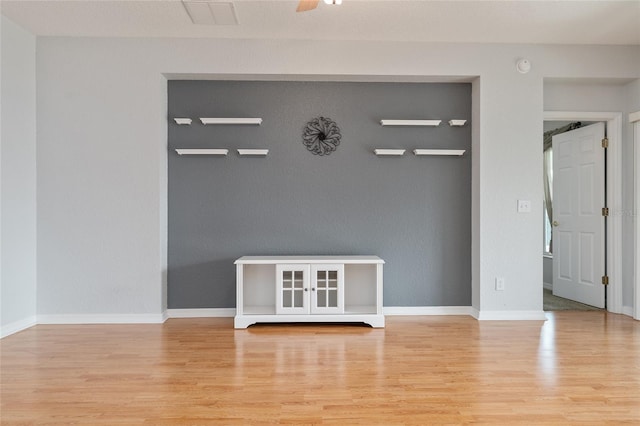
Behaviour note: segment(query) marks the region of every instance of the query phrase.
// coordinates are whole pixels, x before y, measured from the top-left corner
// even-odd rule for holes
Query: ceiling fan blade
[[[312,10],[316,8],[317,7],[320,0],[300,0],[296,10],[296,12],[302,12]]]

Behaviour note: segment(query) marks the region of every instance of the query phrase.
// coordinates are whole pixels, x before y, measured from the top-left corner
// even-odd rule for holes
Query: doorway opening
[[[608,206],[612,211],[621,201],[620,145],[622,126],[622,118],[620,113],[594,112],[554,112],[544,112],[545,130],[552,130],[576,122],[581,122],[582,126],[597,122],[603,122],[606,126],[609,143],[608,153],[602,164],[607,181],[608,189],[603,197],[604,201],[598,208]],[[609,284],[600,290],[607,300],[606,310],[619,313],[622,307],[621,294],[621,285],[618,281],[621,273],[621,263],[620,259],[621,247],[621,227],[618,218],[614,216],[609,216],[606,225],[608,232],[603,235],[603,251],[606,250],[608,256],[602,267],[603,275],[608,276]],[[554,241],[554,235],[548,235],[549,226],[545,224],[545,233],[543,237],[543,273],[546,290],[550,290],[553,283],[549,269],[549,265],[553,262],[554,250],[556,255],[560,245],[559,241]],[[548,224],[552,226],[555,219],[551,219]],[[542,219],[545,220],[546,212],[542,212]],[[600,286],[600,275],[596,275]],[[583,242],[589,239],[582,236]],[[589,262],[582,262],[583,267]],[[556,240],[561,236],[556,234]],[[579,273],[585,273],[582,269]]]
[[[605,122],[560,121],[544,121],[543,148],[544,163],[543,178],[544,199],[543,208],[543,311],[570,310],[598,310],[606,307],[606,292],[600,281],[606,274],[605,218],[601,214],[601,207],[606,205],[605,149],[601,145],[606,136]]]
[[[543,139],[543,184],[544,192],[543,215],[543,311],[576,310],[580,311],[606,308],[605,288],[599,282],[599,274],[605,275],[606,256],[603,219],[599,214],[597,206],[606,206],[605,151],[599,146],[606,134],[605,123],[573,121],[545,121]],[[579,264],[586,258],[590,258],[588,267]],[[592,218],[585,222],[585,208]],[[586,207],[583,200],[590,201]]]

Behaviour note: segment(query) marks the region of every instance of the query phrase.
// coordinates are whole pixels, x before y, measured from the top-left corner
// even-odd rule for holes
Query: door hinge
[[[607,275],[603,275],[605,276],[602,276],[602,284],[606,286],[607,285],[609,284],[609,277]]]
[[[603,207],[602,210],[602,216],[608,217],[609,215],[609,208],[607,207]]]
[[[609,146],[609,142],[608,137],[607,139],[606,137],[602,139],[602,147],[604,148],[608,148]]]

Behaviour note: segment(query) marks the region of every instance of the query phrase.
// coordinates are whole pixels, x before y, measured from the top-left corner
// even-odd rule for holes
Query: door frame
[[[634,177],[635,211],[633,212],[635,232],[634,233],[634,301],[633,318],[640,321],[640,222],[638,218],[640,211],[640,198],[638,195],[640,192],[640,111],[637,112],[629,114],[629,123],[633,124],[634,140]]]
[[[606,266],[610,284],[606,287],[607,295],[607,311],[614,313],[622,313],[622,290],[621,286],[622,266],[621,256],[622,252],[622,235],[621,216],[615,212],[622,212],[622,152],[621,148],[622,134],[622,112],[590,112],[568,111],[543,111],[543,121],[606,121],[606,132],[609,143],[606,162],[606,178],[607,206],[612,214],[607,218],[606,231],[606,247],[607,253]]]

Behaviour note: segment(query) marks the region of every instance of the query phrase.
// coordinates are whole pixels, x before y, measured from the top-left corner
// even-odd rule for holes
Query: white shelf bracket
[[[414,155],[419,156],[462,156],[465,152],[465,150],[459,150],[437,149],[414,149]]]
[[[269,150],[267,149],[237,149],[238,154],[241,156],[265,156],[268,154]]]
[[[174,121],[179,125],[191,125],[192,121],[192,119],[188,118],[174,118]]]
[[[374,153],[378,156],[402,156],[405,154],[406,150],[404,149],[374,149]]]
[[[382,126],[426,126],[435,127],[439,126],[442,120],[401,120],[381,119],[380,122]]]
[[[199,118],[203,125],[260,125],[262,122],[262,118]]]
[[[209,155],[226,156],[229,150],[227,149],[176,149],[175,151],[180,155]]]

